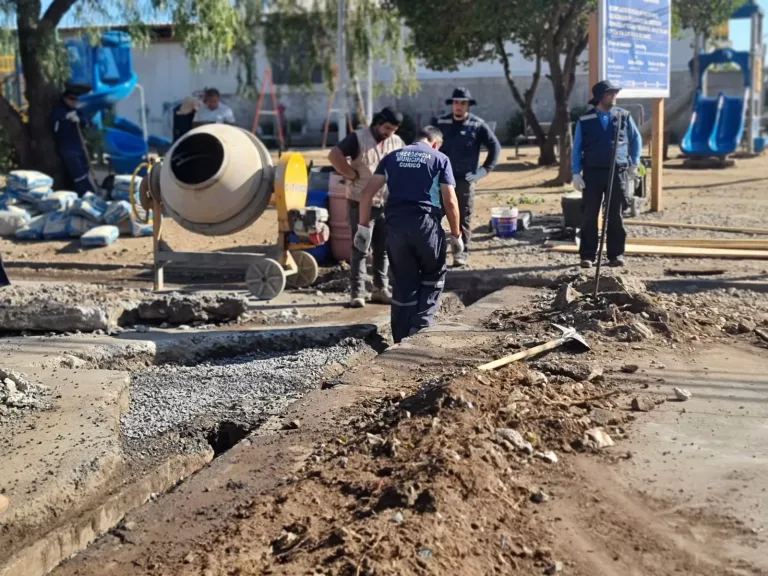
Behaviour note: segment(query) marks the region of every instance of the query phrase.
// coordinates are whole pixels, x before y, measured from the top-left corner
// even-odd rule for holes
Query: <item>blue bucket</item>
[[[492,225],[498,237],[515,237],[517,230],[517,224],[518,210],[515,206],[511,208],[493,209],[492,212]]]

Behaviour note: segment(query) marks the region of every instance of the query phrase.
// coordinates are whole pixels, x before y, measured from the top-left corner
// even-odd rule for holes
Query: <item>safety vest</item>
[[[364,127],[355,131],[359,147],[359,155],[352,161],[351,166],[359,173],[360,177],[358,181],[347,185],[347,198],[354,201],[359,202],[363,190],[375,171],[381,159],[391,152],[403,148],[404,144],[401,138],[395,134],[380,143],[376,141],[369,127]],[[386,202],[386,184],[376,195],[373,200],[373,206],[381,206]]]
[[[583,114],[579,119],[581,130],[581,145],[582,165],[584,169],[595,168],[610,168],[613,152],[613,144],[620,117],[622,127],[619,134],[618,147],[616,155],[616,165],[625,167],[629,162],[629,151],[628,147],[629,139],[629,113],[623,109],[614,106],[611,112],[611,117],[605,130],[596,111],[592,109]]]
[[[443,133],[443,143],[440,150],[450,159],[454,174],[457,178],[476,171],[478,167],[480,152],[479,132],[484,123],[482,119],[471,113],[461,122],[455,121],[451,112],[438,119],[437,126]]]

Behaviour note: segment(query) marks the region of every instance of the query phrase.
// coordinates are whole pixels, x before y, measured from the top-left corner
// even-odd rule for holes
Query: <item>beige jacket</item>
[[[375,171],[381,159],[391,152],[403,148],[405,143],[396,134],[377,144],[370,127],[364,127],[355,131],[360,151],[357,157],[351,162],[351,166],[359,173],[360,177],[358,181],[347,185],[347,198],[354,201],[359,202],[363,190]],[[383,206],[386,200],[387,192],[386,185],[374,196],[373,205],[378,207]]]

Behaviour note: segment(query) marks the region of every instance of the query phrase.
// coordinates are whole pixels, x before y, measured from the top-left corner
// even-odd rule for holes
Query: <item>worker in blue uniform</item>
[[[435,126],[427,126],[421,130],[415,143],[390,153],[379,162],[374,174],[361,193],[358,230],[354,238],[355,247],[363,253],[367,253],[372,237],[370,222],[371,207],[376,193],[386,184],[389,194],[385,210],[385,221],[387,229],[387,250],[394,283],[391,305],[391,325],[393,338],[396,343],[430,325],[437,310],[446,275],[446,237],[441,225],[443,205],[451,233],[447,241],[455,256],[463,251],[458,202],[454,188],[455,182],[450,161],[447,156],[438,151],[442,141],[442,133]]]
[[[583,193],[580,249],[581,268],[591,268],[597,256],[599,240],[598,221],[602,203],[608,189],[616,130],[619,130],[618,146],[616,151],[614,179],[610,205],[605,211],[608,219],[606,236],[607,252],[610,266],[619,267],[624,265],[622,257],[625,251],[626,235],[622,215],[633,193],[633,183],[638,174],[638,169],[642,147],[642,139],[635,123],[628,111],[615,105],[620,88],[607,81],[600,81],[592,89],[593,97],[589,103],[595,107],[589,109],[578,119],[575,130],[571,160],[574,187]]]
[[[465,250],[454,256],[453,266],[462,266],[466,264],[471,241],[471,221],[476,183],[493,170],[498,160],[501,147],[496,135],[483,120],[468,111],[470,106],[477,105],[468,89],[460,87],[454,90],[451,98],[446,100],[446,104],[451,106],[451,113],[438,117],[437,126],[445,136],[441,151],[450,159],[456,181],[456,193],[459,204],[462,235]],[[480,146],[485,146],[488,152],[483,165],[479,167]]]
[[[86,153],[82,133],[88,122],[87,117],[77,110],[78,97],[75,92],[68,90],[63,93],[58,104],[54,106],[51,115],[51,122],[59,155],[65,165],[66,171],[72,182],[74,191],[80,196],[90,191],[95,192],[97,188],[92,179],[89,159]]]

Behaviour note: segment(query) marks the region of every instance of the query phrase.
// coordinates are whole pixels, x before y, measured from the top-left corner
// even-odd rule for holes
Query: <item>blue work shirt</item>
[[[441,218],[441,184],[456,186],[450,161],[446,155],[434,149],[425,142],[418,142],[386,155],[378,164],[375,174],[385,176],[389,192],[385,212],[386,218],[403,211],[414,211],[425,212]]]
[[[84,155],[81,134],[87,127],[88,123],[87,117],[81,112],[71,108],[62,102],[53,107],[50,118],[51,124],[54,134],[59,154],[63,156],[70,155]],[[75,111],[80,119],[79,128],[77,123],[73,122],[66,117],[69,113]]]
[[[635,123],[631,116],[627,113],[628,119],[628,124],[627,129],[629,137],[629,156],[631,164],[639,164],[642,147],[642,139]],[[580,121],[576,123],[573,144],[571,162],[573,174],[580,174],[582,170],[582,140],[581,123]],[[608,129],[609,122],[614,111],[603,112],[596,107],[588,112],[596,114],[604,130]]]

